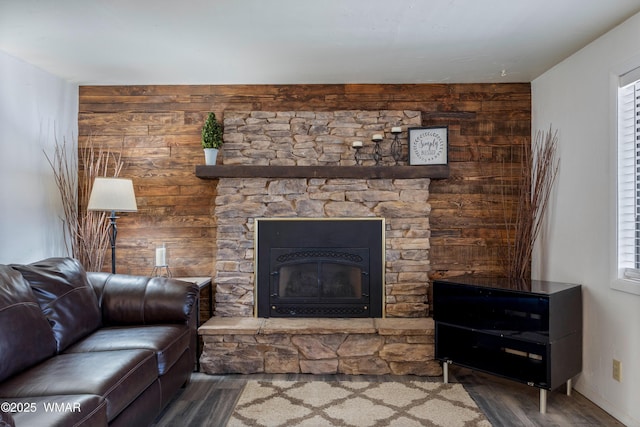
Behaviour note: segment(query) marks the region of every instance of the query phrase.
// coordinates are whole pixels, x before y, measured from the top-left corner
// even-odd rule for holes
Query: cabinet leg
[[[546,414],[547,400],[547,390],[541,388],[540,391],[540,413],[542,414]]]
[[[571,396],[572,388],[572,379],[568,379],[566,383],[566,394],[567,396]]]
[[[443,381],[446,385],[448,382],[448,367],[449,363],[446,361],[444,362],[443,363]]]

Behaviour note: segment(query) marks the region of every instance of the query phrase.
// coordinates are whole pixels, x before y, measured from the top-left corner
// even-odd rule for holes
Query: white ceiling
[[[82,85],[179,84],[405,83],[528,82],[640,10],[640,0],[40,0],[0,0],[0,50],[68,80]]]

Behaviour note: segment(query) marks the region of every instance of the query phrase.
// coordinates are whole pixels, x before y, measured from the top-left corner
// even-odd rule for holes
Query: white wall
[[[44,151],[52,157],[56,135],[60,142],[66,138],[71,150],[76,150],[78,105],[78,86],[64,81],[22,61],[0,52],[0,264],[35,262],[46,257],[67,255],[64,244],[61,220],[62,211],[60,199],[51,168],[45,158]]]
[[[629,426],[640,426],[640,296],[612,289],[611,284],[615,276],[615,188],[616,176],[615,105],[616,75],[633,63],[640,67],[640,14],[633,17],[550,70],[532,82],[533,131],[548,129],[551,123],[559,132],[560,170],[549,218],[549,226],[534,258],[534,277],[543,279],[583,284],[584,318],[583,371],[574,385],[578,391]],[[614,358],[622,361],[622,382],[612,380],[612,362]]]

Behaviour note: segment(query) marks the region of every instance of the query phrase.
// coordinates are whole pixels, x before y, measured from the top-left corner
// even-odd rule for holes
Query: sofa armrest
[[[195,312],[199,295],[199,289],[195,284],[164,277],[152,277],[96,272],[88,272],[87,277],[96,294],[102,311],[103,323],[107,325],[139,324],[180,323],[192,324],[197,316]]]

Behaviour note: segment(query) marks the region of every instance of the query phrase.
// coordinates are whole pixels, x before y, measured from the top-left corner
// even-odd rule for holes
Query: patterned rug
[[[403,427],[422,426],[470,427],[474,426],[491,427],[490,423],[461,385],[415,381],[406,382],[290,381],[251,381],[246,384],[227,426],[231,427],[248,426],[264,427],[287,426],[315,427],[322,426],[399,426]]]

